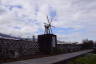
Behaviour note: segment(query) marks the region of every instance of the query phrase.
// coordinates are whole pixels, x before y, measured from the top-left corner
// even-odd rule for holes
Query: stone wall
[[[0,58],[16,58],[22,56],[29,55],[33,55],[38,53],[39,51],[39,47],[37,42],[30,41],[26,40],[22,40],[10,39],[0,38]]]
[[[57,49],[58,49],[62,52],[64,53],[73,52],[81,50],[81,45],[79,44],[57,44]]]

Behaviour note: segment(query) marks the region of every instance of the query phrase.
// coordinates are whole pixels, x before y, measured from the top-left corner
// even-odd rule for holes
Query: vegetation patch
[[[96,54],[87,54],[87,55],[74,59],[68,62],[68,64],[96,64]]]

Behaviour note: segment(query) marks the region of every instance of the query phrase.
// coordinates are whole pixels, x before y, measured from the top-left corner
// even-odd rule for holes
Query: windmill
[[[49,23],[44,23],[45,30],[45,34],[51,34],[52,32],[52,27],[55,27],[53,26],[52,26],[52,22],[53,18],[52,17],[50,21],[48,16],[45,18],[47,18],[47,22]]]
[[[53,26],[52,26],[52,22],[53,18],[50,18],[47,16],[46,15],[47,21],[48,22],[44,23],[45,30],[44,34],[40,35],[38,35],[38,41],[39,45],[40,49],[39,47],[40,51],[41,52],[45,54],[50,54],[54,53],[55,49],[56,51],[57,40],[57,36],[56,35],[52,33],[52,27],[55,27]]]

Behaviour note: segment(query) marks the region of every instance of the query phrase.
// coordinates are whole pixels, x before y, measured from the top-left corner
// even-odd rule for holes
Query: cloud
[[[52,24],[58,28],[53,28],[53,32],[57,34],[58,35],[58,39],[62,40],[71,41],[80,41],[87,38],[95,40],[96,33],[95,35],[95,33],[96,31],[94,30],[96,26],[96,8],[96,1],[94,0],[1,0],[0,7],[0,32],[7,34],[11,34],[17,36],[25,37],[30,36],[30,38],[33,34],[37,35],[43,33],[44,29],[43,25],[44,25],[43,23],[47,21],[46,16],[49,15],[50,17],[54,17],[53,23]],[[71,28],[73,29],[68,29]]]

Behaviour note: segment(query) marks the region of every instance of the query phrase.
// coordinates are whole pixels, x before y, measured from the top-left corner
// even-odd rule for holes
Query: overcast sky
[[[56,26],[56,28],[53,28],[53,33],[54,33],[59,36],[58,37],[59,40],[70,41],[79,41],[79,42],[84,39],[89,39],[96,40],[96,13],[96,0],[0,0],[0,33],[8,34],[21,37],[32,37],[33,33],[34,35],[43,34],[44,32],[44,26],[43,28],[44,22],[47,22],[46,15],[50,16],[50,18],[54,18],[52,25]]]

